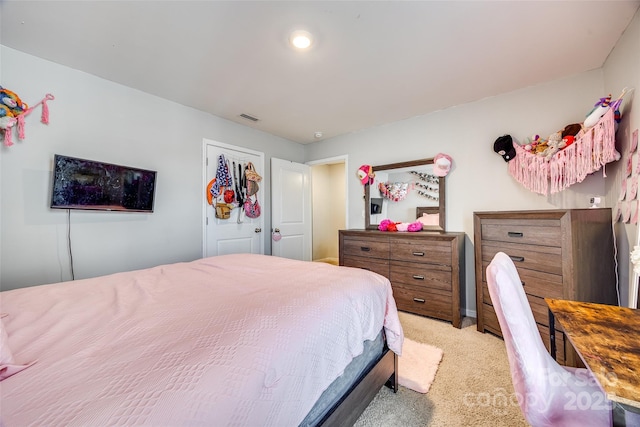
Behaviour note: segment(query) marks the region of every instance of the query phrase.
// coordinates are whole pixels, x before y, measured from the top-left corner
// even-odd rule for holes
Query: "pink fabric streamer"
[[[508,165],[508,169],[513,178],[529,190],[544,195],[560,192],[572,185],[583,181],[590,174],[601,169],[606,164],[620,159],[620,154],[615,147],[615,132],[614,109],[610,108],[595,126],[579,133],[574,143],[557,153],[549,160],[529,152],[519,145],[515,144],[516,156]]]
[[[4,131],[4,145],[8,147],[14,145],[12,139],[12,128],[15,124],[17,120],[13,117],[9,117],[9,119],[5,129],[3,129]]]
[[[18,125],[18,138],[22,141],[25,137],[25,129],[24,131],[25,122],[24,121],[26,116],[32,112],[38,105],[42,105],[41,122],[45,124],[49,124],[49,109],[46,101],[54,100],[56,98],[51,94],[47,94],[42,100],[26,110],[21,114],[14,118]],[[14,124],[10,124],[5,130],[4,142],[5,146],[9,146],[13,145],[12,136],[11,131],[12,133],[11,127]]]

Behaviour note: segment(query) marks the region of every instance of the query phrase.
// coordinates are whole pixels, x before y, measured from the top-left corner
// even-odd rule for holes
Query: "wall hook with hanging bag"
[[[252,200],[252,196],[248,196],[246,201],[244,203],[244,212],[247,217],[252,218],[258,218],[261,214],[261,207],[259,203],[257,195],[255,195],[255,200]]]
[[[247,196],[251,196],[256,194],[259,190],[259,186],[258,184],[262,178],[256,171],[254,165],[249,161],[245,168],[246,188],[247,192]]]
[[[248,162],[245,168],[244,173],[246,187],[246,199],[243,206],[245,215],[250,218],[258,218],[261,214],[261,207],[258,200],[257,192],[259,191],[259,187],[258,183],[262,178],[256,171],[254,165],[250,162]],[[251,199],[253,195],[254,199]]]
[[[228,163],[224,155],[220,154],[218,158],[218,163],[215,180],[212,180],[209,190],[212,198],[215,202],[215,216],[219,219],[229,219],[231,211],[234,206],[226,200],[233,200],[233,189],[230,194],[228,190],[232,187],[232,180],[229,171]]]
[[[233,167],[233,174],[235,183],[236,195],[236,199],[240,208],[238,210],[238,214],[237,223],[240,224],[243,222],[244,208],[244,193],[242,168],[242,164],[238,163],[237,170],[235,160],[232,165]]]
[[[235,195],[233,177],[231,172],[229,171],[230,167],[229,161],[225,159],[225,173],[229,176],[228,182],[229,186],[225,188],[223,194],[225,203],[233,205],[236,200],[236,196]]]

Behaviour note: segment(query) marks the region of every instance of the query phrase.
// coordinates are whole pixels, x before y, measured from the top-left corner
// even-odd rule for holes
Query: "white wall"
[[[617,134],[617,147],[623,156],[622,160],[607,169],[608,176],[606,184],[607,190],[606,202],[608,206],[615,206],[619,196],[621,181],[626,172],[625,166],[632,132],[640,127],[640,107],[632,108],[640,86],[640,12],[638,12],[629,26],[624,33],[603,67],[605,92],[617,97],[624,87],[635,88],[634,91],[625,96],[623,115]],[[633,277],[632,266],[629,259],[629,252],[635,244],[637,225],[617,223],[615,227],[618,251],[620,292],[623,305],[627,305],[630,277]]]
[[[382,164],[431,157],[442,151],[453,157],[453,166],[446,180],[447,204],[447,230],[466,232],[466,289],[463,293],[463,304],[468,315],[475,315],[475,283],[473,241],[473,211],[569,208],[588,208],[588,196],[606,194],[602,173],[595,173],[584,181],[559,194],[546,197],[528,191],[509,175],[506,162],[493,151],[493,143],[498,136],[508,133],[520,140],[534,134],[546,136],[571,123],[581,122],[604,91],[602,69],[533,87],[526,88],[499,96],[343,136],[307,146],[306,161],[315,159],[348,154],[352,168],[346,173],[354,178],[349,181],[350,228],[363,228],[361,186],[356,176],[356,169],[362,164]]]
[[[72,212],[72,236],[77,278],[201,257],[201,151],[202,137],[265,152],[265,158],[274,157],[300,162],[346,155],[350,157],[348,219],[350,228],[364,227],[362,188],[354,173],[361,164],[382,164],[432,156],[441,151],[453,156],[454,164],[447,181],[447,229],[466,232],[466,287],[463,304],[469,314],[475,313],[475,282],[473,248],[473,211],[587,207],[589,196],[606,194],[605,207],[614,207],[622,174],[618,163],[606,166],[607,180],[598,172],[560,194],[544,197],[530,192],[509,177],[506,163],[492,150],[493,140],[506,132],[521,140],[533,134],[547,135],[570,123],[581,122],[596,100],[610,92],[616,96],[624,86],[639,88],[640,73],[640,25],[638,13],[602,69],[472,103],[303,146],[204,113],[0,46],[0,73],[3,85],[17,92],[26,102],[36,103],[49,91],[57,97],[51,104],[51,125],[39,124],[39,109],[27,118],[26,139],[10,148],[0,148],[0,177],[1,193],[0,286],[4,289],[69,279],[66,245],[66,212],[48,209],[52,156],[58,153],[159,170],[156,211],[151,215],[83,212]],[[636,226],[617,226],[621,289],[626,288],[629,275],[628,244],[635,239]],[[630,132],[638,127],[640,110],[632,111],[633,93],[627,98],[618,141],[620,152],[626,151]],[[268,239],[265,252],[271,253]],[[264,194],[269,206],[270,195]]]
[[[155,212],[151,214],[71,211],[71,235],[76,279],[147,267],[164,263],[191,260],[202,257],[202,204],[203,200],[202,147],[203,137],[264,152],[266,158],[275,157],[300,162],[304,160],[305,146],[244,126],[5,47],[0,45],[2,86],[15,91],[26,103],[35,104],[47,93],[52,93],[56,99],[50,102],[50,125],[40,124],[40,108],[26,118],[26,138],[13,146],[0,148],[1,194],[1,260],[0,285],[3,290],[71,279],[67,249],[67,211],[49,209],[52,162],[55,153],[149,169],[158,171]],[[264,176],[266,225],[270,227],[269,161]],[[270,241],[266,238],[265,251],[270,254]]]

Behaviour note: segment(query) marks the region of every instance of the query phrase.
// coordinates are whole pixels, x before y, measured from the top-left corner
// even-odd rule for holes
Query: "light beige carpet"
[[[516,427],[527,426],[514,395],[504,341],[494,335],[479,333],[476,328],[475,319],[464,318],[461,329],[454,328],[450,323],[402,312],[400,318],[406,336],[412,340],[428,344],[442,349],[444,354],[433,383],[427,394],[422,394],[401,386],[396,394],[386,386],[380,390],[369,406],[356,422],[355,427],[388,427],[392,426],[415,427]]]
[[[436,376],[439,364],[442,359],[443,351],[436,347],[426,344],[417,342],[405,337],[402,350],[402,355],[398,360],[398,366],[399,376],[398,380],[399,384],[420,393],[427,393]]]

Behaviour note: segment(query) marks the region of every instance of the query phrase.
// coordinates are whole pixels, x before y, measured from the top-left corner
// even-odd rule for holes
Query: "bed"
[[[366,270],[259,255],[244,254],[220,256],[89,279],[17,289],[0,293],[0,307],[3,342],[0,393],[2,397],[1,422],[4,427],[35,425],[84,426],[88,425],[241,426],[351,425],[384,383],[390,382],[397,389],[397,356],[402,350],[403,334],[388,279]]]

